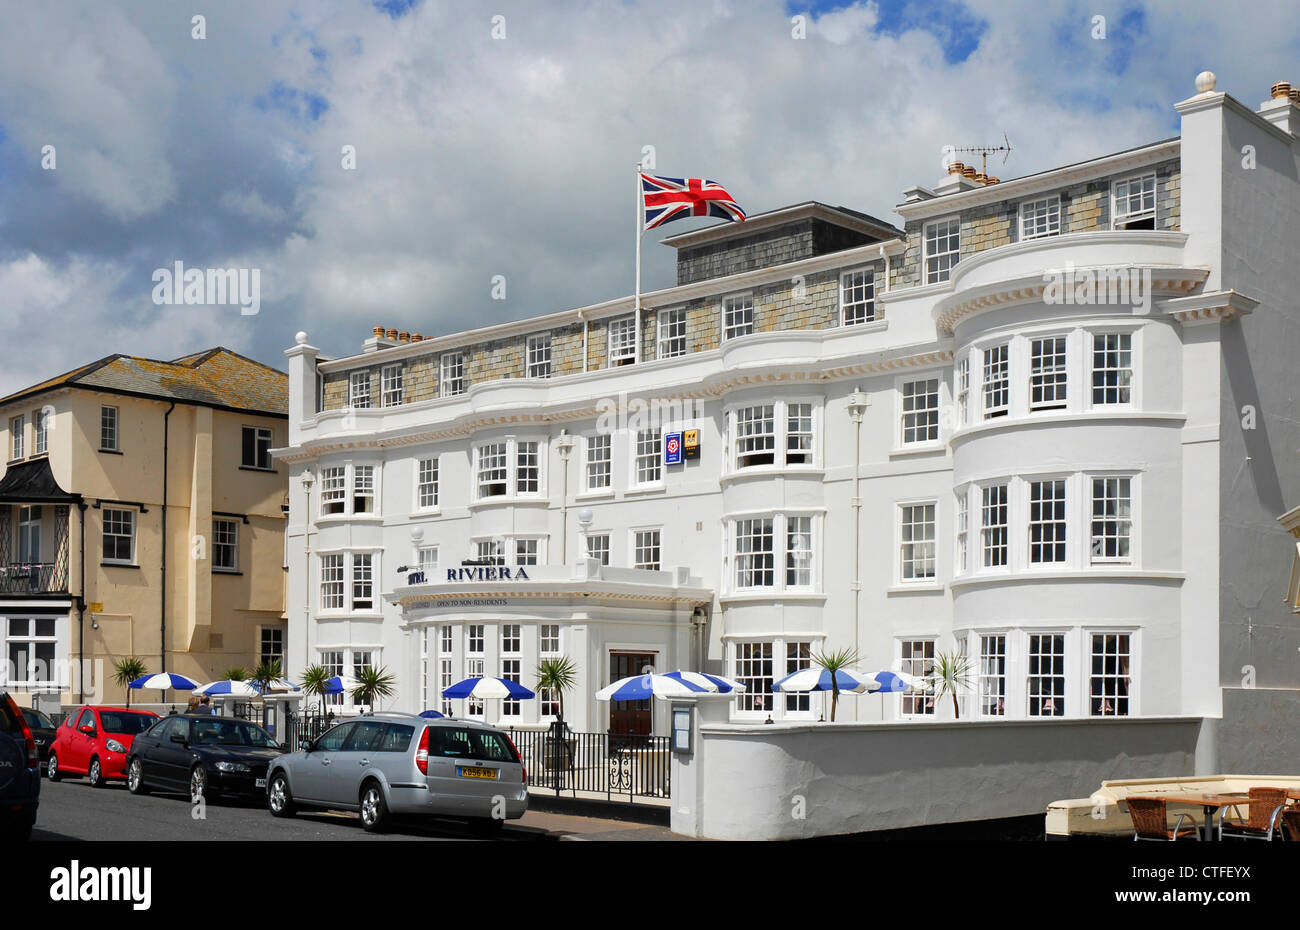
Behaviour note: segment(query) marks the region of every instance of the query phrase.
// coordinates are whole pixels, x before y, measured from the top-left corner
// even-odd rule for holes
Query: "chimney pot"
[[[951,175],[959,175],[963,173],[965,166],[961,161],[954,161],[948,165],[948,173]]]
[[[1293,104],[1300,105],[1300,87],[1294,85],[1289,92],[1289,97]]]
[[[409,331],[401,331],[398,336],[400,342],[407,343],[411,342],[411,335]]]
[[[386,332],[386,338],[390,340],[394,340],[397,338],[398,332],[395,328],[389,328]]]
[[[372,333],[375,339],[384,338],[385,329],[382,325],[378,325],[373,328]]]
[[[411,335],[411,342],[419,342],[423,341],[423,335],[417,332]]]
[[[1289,82],[1279,81],[1272,86],[1271,94],[1273,99],[1289,97],[1291,90],[1291,85]]]
[[[977,171],[973,165],[963,166],[962,175],[965,177],[972,180],[975,178]]]
[[[988,176],[985,184],[995,184],[1000,183],[1000,179],[994,176]]]
[[[987,184],[988,177],[985,173],[981,172],[977,172],[974,176],[974,180],[979,183],[983,184]]]

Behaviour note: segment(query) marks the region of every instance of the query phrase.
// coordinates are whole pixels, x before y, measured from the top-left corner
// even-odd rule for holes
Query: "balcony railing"
[[[67,593],[67,566],[66,561],[50,563],[0,563],[0,594],[11,595],[16,594]]]

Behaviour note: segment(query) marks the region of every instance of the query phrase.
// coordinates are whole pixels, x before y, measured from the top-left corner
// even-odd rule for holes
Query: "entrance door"
[[[651,734],[651,700],[637,701],[614,701],[610,703],[610,726],[610,734],[643,736]],[[645,674],[654,667],[657,656],[652,654],[611,653],[610,658],[610,682],[628,677]]]

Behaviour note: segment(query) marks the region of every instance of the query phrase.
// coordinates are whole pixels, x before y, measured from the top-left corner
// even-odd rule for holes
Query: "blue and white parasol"
[[[832,691],[837,688],[840,693],[863,693],[873,689],[876,683],[875,678],[853,670],[841,669],[834,673],[834,680],[831,672],[822,668],[810,668],[797,671],[772,684],[772,692],[791,692]]]
[[[128,687],[132,689],[166,690],[170,689],[181,690],[192,690],[197,687],[198,683],[181,675],[166,672],[142,676],[130,682]]]
[[[663,699],[714,694],[731,694],[744,688],[735,682],[727,682],[729,691],[723,692],[718,684],[711,679],[717,677],[691,672],[676,672],[664,674],[648,674],[629,677],[616,681],[596,692],[595,699],[602,701],[622,701],[645,700],[655,696]]]
[[[671,672],[665,673],[664,677],[690,683],[703,688],[707,691],[719,693],[734,693],[746,691],[746,686],[737,681],[711,674],[689,671],[678,670]]]
[[[296,692],[302,689],[284,677],[274,678],[269,680],[264,690],[269,694]],[[250,683],[255,685],[250,679]]]
[[[442,691],[443,696],[452,699],[472,698],[478,700],[501,699],[513,700],[530,699],[536,696],[534,692],[516,682],[501,678],[485,677],[466,678]]]
[[[223,680],[206,684],[194,689],[194,694],[214,696],[230,696],[248,698],[258,697],[260,693],[254,685],[246,681],[230,680]]]
[[[868,680],[874,680],[874,685],[868,687],[868,692],[891,692],[924,691],[932,685],[929,681],[920,677],[897,671],[880,671],[868,676]]]
[[[323,689],[325,694],[338,694],[346,691],[350,692],[356,688],[359,683],[353,678],[346,676],[334,676],[327,679]]]

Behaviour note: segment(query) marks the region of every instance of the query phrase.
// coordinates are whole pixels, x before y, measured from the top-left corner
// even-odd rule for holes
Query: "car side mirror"
[[[314,746],[312,740],[301,740],[299,746],[300,750],[304,752],[309,753],[313,750]]]
[[[92,736],[96,733],[93,724],[87,724],[79,727],[80,732],[89,736]]]
[[[179,743],[183,744],[187,742],[187,739],[185,735],[180,733],[175,733],[170,736],[171,741],[175,743]]]

